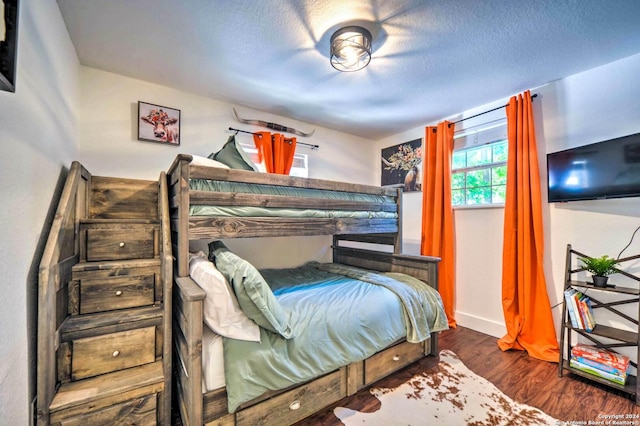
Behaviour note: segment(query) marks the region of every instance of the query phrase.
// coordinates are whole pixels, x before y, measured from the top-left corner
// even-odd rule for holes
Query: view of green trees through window
[[[507,156],[508,152],[506,139],[481,146],[453,152],[452,169],[452,205],[474,205],[501,204],[505,203],[506,186]]]

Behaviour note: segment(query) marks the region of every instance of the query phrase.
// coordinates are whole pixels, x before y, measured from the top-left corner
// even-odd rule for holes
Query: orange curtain
[[[259,161],[264,163],[268,173],[288,175],[292,165],[296,147],[296,138],[286,138],[280,134],[272,134],[266,131],[254,133],[254,143],[258,151]]]
[[[426,127],[423,160],[423,210],[421,248],[421,255],[434,256],[442,258],[438,266],[439,288],[450,327],[455,327],[456,323],[454,314],[455,298],[455,250],[454,217],[451,199],[451,163],[453,147],[454,124],[445,121],[440,123],[435,127]]]
[[[543,265],[544,246],[540,181],[534,122],[530,92],[526,91],[523,95],[511,98],[506,108],[508,135],[508,154],[504,230],[502,280],[502,302],[507,330],[507,334],[498,341],[499,348],[504,351],[511,349],[526,350],[532,357],[558,363],[559,350],[547,291]]]

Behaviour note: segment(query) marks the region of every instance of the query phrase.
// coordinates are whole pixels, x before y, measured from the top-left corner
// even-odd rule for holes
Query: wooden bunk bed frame
[[[235,413],[228,413],[225,388],[202,393],[202,340],[204,291],[189,277],[189,241],[255,237],[333,235],[333,262],[384,272],[401,272],[418,278],[437,289],[437,269],[439,258],[401,254],[401,227],[399,219],[292,218],[220,217],[189,216],[189,205],[249,206],[398,212],[396,217],[401,218],[402,190],[321,180],[192,165],[193,156],[179,153],[167,173],[173,249],[176,269],[174,291],[174,377],[176,399],[184,425],[292,424],[365,387],[426,355],[438,356],[436,333],[419,345],[401,341],[363,361],[354,363],[307,383],[265,395],[241,406]],[[199,191],[189,189],[189,179],[203,179],[383,195],[392,198],[393,202],[369,203],[298,197]],[[353,241],[387,246],[386,252],[345,246],[343,241]]]

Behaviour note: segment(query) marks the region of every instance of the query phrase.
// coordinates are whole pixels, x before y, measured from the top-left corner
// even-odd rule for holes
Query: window
[[[292,165],[289,175],[291,176],[304,177],[308,177],[308,155],[295,152]],[[264,164],[259,162],[258,157],[258,150],[253,144],[245,143],[240,143],[240,145],[249,157],[254,163],[260,172],[267,172]]]
[[[472,132],[468,132],[454,137],[455,143],[452,164],[452,205],[459,206],[504,204],[506,192],[506,179],[508,150],[506,136],[506,123],[500,123]]]

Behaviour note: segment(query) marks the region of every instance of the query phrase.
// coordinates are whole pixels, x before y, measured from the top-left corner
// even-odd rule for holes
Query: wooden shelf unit
[[[579,258],[592,257],[574,250],[569,243],[566,253],[565,284],[563,294],[563,306],[558,373],[560,377],[566,372],[582,377],[623,392],[632,397],[638,406],[640,403],[640,383],[635,376],[628,374],[625,385],[618,384],[572,367],[564,355],[570,357],[571,349],[574,345],[572,339],[574,333],[590,341],[593,346],[613,351],[617,348],[624,347],[636,347],[636,361],[631,361],[631,365],[637,369],[637,362],[640,358],[640,288],[635,288],[612,285],[605,287],[597,287],[592,283],[573,279],[576,274],[586,270],[580,266],[574,267],[573,263]],[[636,332],[602,324],[596,324],[592,331],[573,327],[570,321],[564,293],[568,288],[573,288],[583,293],[587,292],[597,318],[597,311],[606,310],[611,313],[635,326]],[[634,318],[620,311],[618,307],[631,304],[638,304],[638,312]],[[606,302],[600,301],[596,292],[601,292],[621,296],[618,300]],[[640,259],[640,254],[617,259],[617,264],[633,260]],[[631,274],[621,270],[619,273],[631,279],[640,283],[640,277]]]

